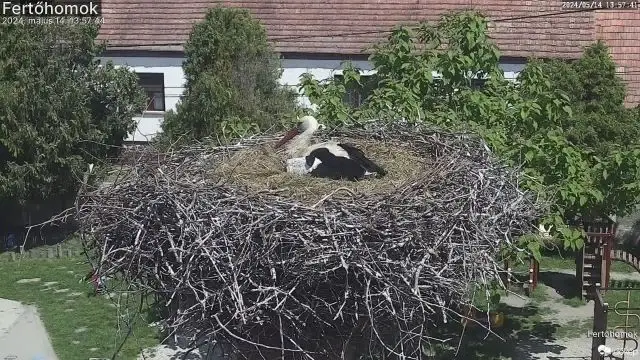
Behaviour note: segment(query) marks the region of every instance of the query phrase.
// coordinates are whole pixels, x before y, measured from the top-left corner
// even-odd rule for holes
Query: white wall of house
[[[164,73],[165,99],[165,110],[174,110],[184,90],[185,77],[182,68],[183,58],[155,57],[102,57],[103,61],[111,61],[118,66],[127,66],[137,73]],[[330,78],[335,75],[340,74],[342,70],[341,60],[305,59],[284,59],[282,63],[283,71],[280,81],[283,85],[290,86],[297,89],[301,75],[308,72],[312,74],[315,78],[320,80]],[[148,111],[135,118],[138,125],[137,130],[128,137],[127,141],[147,141],[153,138],[160,130],[160,125],[163,119],[163,112]],[[515,79],[518,74],[525,66],[520,63],[505,63],[501,65],[507,79]],[[366,61],[352,61],[353,65],[362,70],[363,75],[373,74],[371,62]],[[304,106],[311,106],[308,98],[300,96],[299,101]]]
[[[138,73],[162,73],[164,76],[165,102],[165,110],[175,110],[178,102],[184,90],[184,85],[185,79],[182,67],[183,58],[173,57],[101,57],[102,62],[112,61],[114,65],[121,66],[126,66]],[[134,118],[137,123],[137,128],[126,140],[132,142],[145,142],[151,140],[160,130],[161,123],[164,118],[164,112],[154,111],[146,111],[139,116]]]

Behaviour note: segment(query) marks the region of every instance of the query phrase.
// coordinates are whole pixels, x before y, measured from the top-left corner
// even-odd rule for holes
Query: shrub
[[[279,85],[281,73],[279,59],[268,43],[266,32],[259,22],[253,18],[246,10],[217,7],[210,10],[203,21],[195,25],[185,48],[186,61],[183,66],[186,79],[186,92],[175,113],[167,117],[163,123],[163,140],[199,140],[208,136],[234,137],[280,125],[284,119],[292,117],[297,107],[296,92]]]
[[[95,58],[103,49],[95,43],[98,28],[94,26],[67,26],[45,25],[34,26],[7,25],[0,27],[0,114],[0,203],[16,203],[35,202],[75,192],[88,162],[94,162],[112,153],[135,127],[134,116],[143,111],[144,96],[137,83],[137,76],[125,69],[116,69],[111,64],[101,67]]]

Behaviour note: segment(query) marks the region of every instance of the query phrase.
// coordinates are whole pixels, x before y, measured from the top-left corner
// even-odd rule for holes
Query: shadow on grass
[[[566,347],[549,343],[555,341],[559,325],[541,319],[541,310],[535,305],[529,305],[522,308],[500,304],[496,310],[505,313],[505,321],[503,327],[492,330],[502,339],[480,327],[467,328],[457,356],[454,349],[434,349],[435,355],[431,358],[435,360],[454,359],[466,359],[493,360],[505,358],[523,360],[534,359],[534,354],[546,353],[550,352],[559,354]],[[446,334],[459,334],[461,329],[459,325],[446,330]]]
[[[468,327],[464,333],[459,352],[455,355],[455,347],[458,343],[451,343],[449,347],[434,345],[431,349],[431,356],[426,358],[437,360],[467,359],[488,360],[508,359],[521,360],[537,359],[536,354],[554,353],[558,354],[567,347],[551,343],[556,342],[559,325],[542,319],[542,310],[535,305],[530,305],[523,308],[501,304],[495,309],[505,314],[505,321],[502,327],[493,330],[498,336],[490,333],[478,325]],[[436,338],[452,338],[457,339],[463,328],[458,322],[439,329],[432,335]],[[201,359],[198,355],[191,353],[186,358],[184,352],[178,352],[169,359],[173,360],[184,359]],[[185,344],[177,344],[171,343],[166,345],[169,349],[178,350],[178,346],[183,349],[189,346]],[[211,351],[216,354],[214,358],[224,359],[220,353],[223,349],[217,348]],[[199,350],[206,350],[206,345]]]
[[[557,293],[566,299],[580,297],[580,287],[575,275],[551,271],[541,271],[539,274],[539,282],[554,289]]]

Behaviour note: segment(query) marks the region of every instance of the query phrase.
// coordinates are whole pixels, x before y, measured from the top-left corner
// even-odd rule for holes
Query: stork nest
[[[170,333],[179,333],[196,343],[208,341],[230,344],[246,358],[305,358],[320,359],[353,358],[355,351],[419,359],[424,345],[437,337],[436,326],[461,320],[460,308],[470,302],[477,284],[484,286],[500,278],[500,268],[495,259],[502,246],[510,246],[516,236],[531,232],[544,207],[517,186],[521,175],[495,160],[485,144],[477,137],[427,129],[386,126],[363,130],[342,130],[332,135],[362,147],[366,154],[388,170],[388,177],[354,182],[310,178],[285,173],[283,158],[268,151],[276,137],[266,135],[248,138],[228,146],[195,145],[169,153],[160,153],[150,147],[128,152],[128,170],[106,184],[79,197],[78,216],[100,257],[100,273],[109,276],[120,275],[129,285],[156,295],[161,306],[165,307],[164,324]]]

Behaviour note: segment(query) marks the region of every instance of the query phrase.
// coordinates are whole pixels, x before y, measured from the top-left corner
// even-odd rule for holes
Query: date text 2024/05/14
[[[562,9],[570,10],[573,9],[577,10],[582,9],[607,10],[636,10],[640,9],[640,1],[624,1],[626,2],[617,1],[562,1]]]

